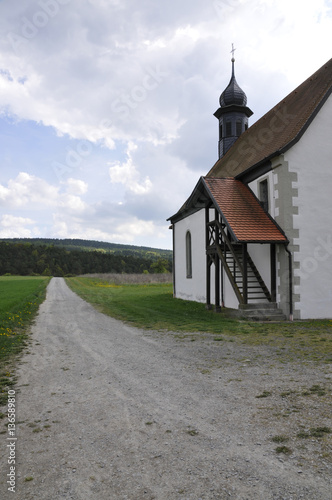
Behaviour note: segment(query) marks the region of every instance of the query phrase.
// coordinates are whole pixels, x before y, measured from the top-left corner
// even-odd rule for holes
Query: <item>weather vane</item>
[[[234,43],[232,43],[232,50],[231,51],[232,55],[232,59],[234,59],[234,54],[236,49],[234,47]]]

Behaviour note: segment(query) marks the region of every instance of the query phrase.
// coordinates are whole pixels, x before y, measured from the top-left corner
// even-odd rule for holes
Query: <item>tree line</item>
[[[0,244],[0,275],[8,274],[17,275],[28,275],[63,276],[96,273],[163,273],[172,271],[172,263],[170,258],[150,258],[137,255],[126,255],[119,253],[106,253],[94,250],[95,251],[69,250],[60,246],[48,245],[36,245],[29,243],[10,243],[1,241]]]
[[[0,238],[0,241],[11,243],[30,243],[34,245],[60,246],[69,250],[85,250],[89,251],[96,250],[108,253],[116,253],[129,256],[138,256],[148,258],[156,259],[160,258],[169,260],[172,259],[172,250],[160,249],[149,247],[125,244],[112,243],[93,240],[72,239],[42,238]]]

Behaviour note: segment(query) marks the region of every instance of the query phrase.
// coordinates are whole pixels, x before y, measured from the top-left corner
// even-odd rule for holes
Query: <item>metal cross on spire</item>
[[[232,43],[232,51],[231,49],[232,57],[232,61],[236,59],[234,59],[234,54],[236,49],[234,47],[234,43]]]

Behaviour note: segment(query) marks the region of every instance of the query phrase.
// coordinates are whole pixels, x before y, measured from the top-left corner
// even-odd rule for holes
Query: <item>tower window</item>
[[[192,278],[192,252],[191,235],[190,231],[187,231],[186,236],[186,277],[188,278]]]
[[[231,122],[226,122],[226,137],[231,137],[232,135],[232,126]]]
[[[269,210],[269,205],[268,186],[268,180],[266,179],[259,183],[259,198],[262,206],[267,213]]]
[[[221,140],[223,136],[223,128],[222,124],[220,124],[219,131],[219,140]]]
[[[242,133],[242,123],[241,121],[237,121],[236,124],[236,136],[238,136],[239,137]]]

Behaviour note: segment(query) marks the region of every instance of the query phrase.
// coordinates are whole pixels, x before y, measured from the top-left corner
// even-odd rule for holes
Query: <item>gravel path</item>
[[[1,453],[0,499],[34,500],[38,499],[115,500],[229,499],[236,500],[331,500],[331,435],[303,440],[296,438],[296,432],[314,425],[331,425],[331,397],[315,395],[301,396],[301,390],[315,383],[330,387],[332,367],[282,363],[272,348],[248,346],[237,342],[215,342],[212,335],[178,335],[171,333],[145,331],[127,326],[98,312],[71,291],[62,278],[53,278],[32,330],[30,351],[23,356],[18,370],[17,399],[17,473],[15,494],[7,491],[6,478],[8,471],[7,452]],[[294,451],[289,455],[275,453],[278,444],[271,441],[271,437],[283,434],[290,438],[286,445]],[[6,450],[7,435],[2,434],[2,450]],[[271,392],[269,397],[257,398],[264,390]]]

